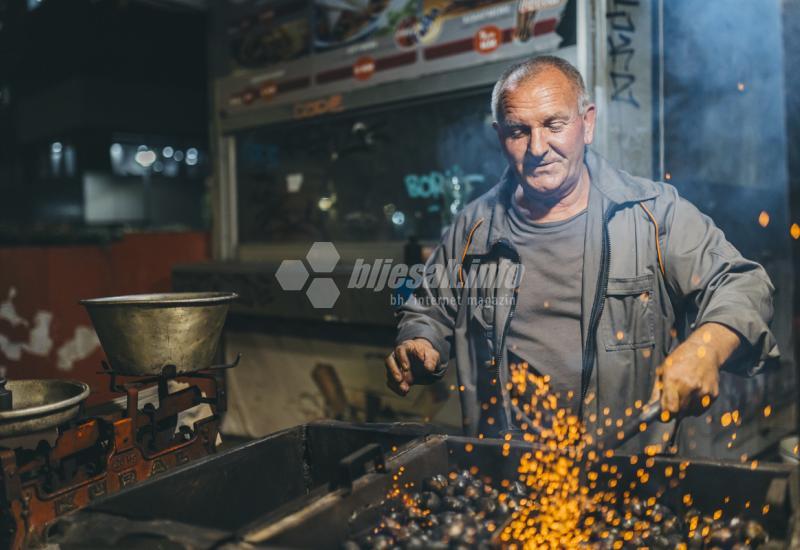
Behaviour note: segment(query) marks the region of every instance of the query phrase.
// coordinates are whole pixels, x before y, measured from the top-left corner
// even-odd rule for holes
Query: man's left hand
[[[660,369],[660,375],[653,391],[653,399],[660,395],[661,410],[670,414],[661,416],[665,421],[670,417],[680,414],[696,416],[703,413],[717,397],[719,393],[719,369],[740,345],[740,336],[724,325],[713,323],[705,323],[697,329],[666,358]]]

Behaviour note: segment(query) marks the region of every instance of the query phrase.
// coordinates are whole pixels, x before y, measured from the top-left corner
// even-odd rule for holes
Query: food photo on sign
[[[313,45],[316,50],[325,50],[349,45],[359,41],[393,34],[396,27],[412,27],[417,14],[418,0],[317,0],[314,5],[314,36]]]
[[[487,0],[481,1],[421,0],[418,35],[425,72],[461,67],[529,54],[534,51],[545,51],[553,48],[570,46],[574,41],[570,17],[565,17],[569,7],[572,12],[576,7],[566,0],[529,0],[509,1]],[[561,26],[565,18],[567,25]]]

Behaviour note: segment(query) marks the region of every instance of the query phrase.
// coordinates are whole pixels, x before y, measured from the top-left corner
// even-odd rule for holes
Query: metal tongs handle
[[[641,426],[644,423],[647,427],[654,422],[660,416],[662,408],[658,399],[645,405],[642,409],[641,413],[634,419],[626,423],[618,430],[613,430],[598,440],[598,448],[604,450],[613,450],[618,448],[642,431]],[[620,437],[620,431],[623,435]]]

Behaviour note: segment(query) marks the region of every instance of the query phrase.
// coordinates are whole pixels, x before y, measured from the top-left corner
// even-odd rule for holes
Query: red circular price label
[[[262,85],[259,89],[259,94],[261,98],[265,100],[269,100],[273,98],[277,92],[277,85],[273,82],[269,82]]]
[[[502,43],[502,33],[500,29],[495,26],[485,26],[478,30],[474,38],[474,49],[481,54],[487,54],[492,52],[499,48]]]
[[[244,104],[248,105],[252,103],[256,98],[257,97],[256,93],[252,90],[247,90],[242,93],[242,100]]]
[[[356,61],[356,62],[353,66],[353,76],[359,80],[366,80],[372,77],[375,71],[375,62],[373,58],[369,57],[362,57]]]

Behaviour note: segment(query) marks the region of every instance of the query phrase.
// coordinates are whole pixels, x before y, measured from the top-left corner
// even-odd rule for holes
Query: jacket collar
[[[660,194],[660,186],[652,181],[642,178],[633,176],[612,166],[607,160],[586,146],[585,161],[588,168],[592,185],[596,188],[612,202],[618,205],[629,203],[636,203],[652,199]]]
[[[648,200],[660,195],[659,185],[643,178],[636,177],[615,168],[604,158],[586,146],[585,153],[585,162],[589,171],[591,185],[600,192],[605,199],[606,207]],[[486,255],[494,246],[503,241],[508,241],[507,226],[505,218],[512,197],[517,185],[510,168],[507,167],[499,181],[486,197],[487,205],[484,221],[476,228],[468,251],[469,255]]]

